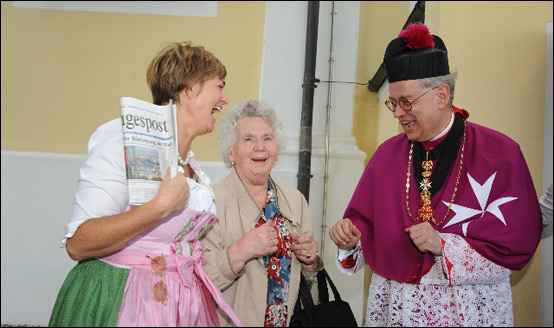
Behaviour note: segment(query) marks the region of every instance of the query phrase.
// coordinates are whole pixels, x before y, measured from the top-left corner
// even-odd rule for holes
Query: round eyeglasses
[[[427,94],[433,90],[439,87],[440,86],[436,86],[424,93],[410,100],[405,98],[400,98],[398,101],[394,99],[387,99],[385,102],[386,107],[392,112],[394,112],[397,104],[405,111],[410,111],[412,108],[412,103],[419,98]]]

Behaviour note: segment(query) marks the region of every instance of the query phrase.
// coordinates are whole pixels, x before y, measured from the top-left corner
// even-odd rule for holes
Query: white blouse
[[[69,220],[65,228],[65,234],[61,242],[64,248],[68,237],[72,237],[80,225],[89,219],[94,218],[115,215],[124,212],[129,200],[125,166],[122,127],[121,118],[117,118],[102,125],[92,134],[89,140],[86,159],[80,170],[80,176],[76,190]],[[190,164],[199,179],[199,183],[191,179],[187,178],[190,189],[190,193],[187,206],[198,211],[209,211],[216,214],[216,208],[213,200],[214,196],[208,176],[202,171],[191,150],[189,150]]]

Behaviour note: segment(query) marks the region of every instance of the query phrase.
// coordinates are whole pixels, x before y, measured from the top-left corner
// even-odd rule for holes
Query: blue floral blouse
[[[268,270],[268,279],[267,302],[264,324],[265,327],[286,327],[288,306],[287,305],[291,266],[292,250],[292,240],[286,224],[286,220],[280,213],[275,203],[275,191],[271,183],[268,180],[268,190],[265,208],[256,226],[259,227],[270,219],[278,234],[278,248],[277,252],[264,256],[264,262],[265,266]]]

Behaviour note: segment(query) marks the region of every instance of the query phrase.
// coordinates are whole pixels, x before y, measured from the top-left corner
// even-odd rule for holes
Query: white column
[[[310,210],[312,215],[315,235],[321,248],[323,235],[325,249],[321,251],[327,269],[343,299],[350,303],[357,320],[360,325],[365,314],[363,307],[363,273],[351,277],[338,272],[335,262],[336,246],[328,239],[328,228],[341,218],[364,168],[365,153],[359,149],[352,134],[354,91],[354,84],[332,84],[330,97],[328,83],[318,83],[314,95],[312,138],[312,172],[313,177],[310,181]],[[260,92],[260,99],[275,108],[282,121],[289,139],[288,148],[280,154],[279,161],[271,175],[278,181],[297,188],[298,150],[302,101],[306,34],[307,2],[292,2],[268,1],[266,7],[266,23],[264,35],[264,48]],[[316,78],[328,82],[330,74],[335,81],[355,81],[356,75],[358,43],[359,1],[335,2],[332,75],[330,73],[331,37],[331,22],[333,2],[323,0],[320,4]],[[330,114],[329,172],[327,204],[326,208],[327,220],[326,227],[323,227],[324,208],[325,144],[327,106],[330,98]]]

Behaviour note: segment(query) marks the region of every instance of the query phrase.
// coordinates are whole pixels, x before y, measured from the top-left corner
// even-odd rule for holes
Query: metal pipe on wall
[[[312,133],[313,110],[315,81],[316,83],[315,74],[318,33],[319,13],[319,1],[308,1],[307,21],[304,77],[302,86],[303,90],[300,133],[299,142],[299,156],[298,183],[297,187],[302,193],[308,202],[310,189],[311,167]]]
[[[329,171],[329,167],[330,129],[330,116],[332,105],[332,82],[329,82],[327,92],[326,130],[325,137],[325,156],[324,187],[323,214],[321,244],[321,257],[324,258],[325,252],[325,245],[327,226],[327,207],[328,193]],[[334,46],[334,18],[336,14],[335,11],[335,1],[332,1],[331,20],[330,42],[329,65],[329,70],[328,81],[333,81]]]

